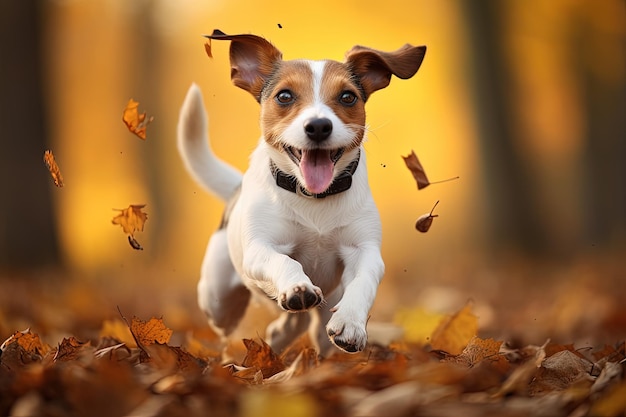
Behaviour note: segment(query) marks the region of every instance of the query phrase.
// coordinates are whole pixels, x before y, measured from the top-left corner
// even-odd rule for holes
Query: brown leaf
[[[124,111],[122,120],[127,127],[129,131],[133,133],[142,140],[146,140],[146,131],[147,125],[153,121],[154,117],[147,117],[146,112],[140,114],[138,111],[139,102],[130,99]]]
[[[567,350],[563,350],[548,357],[542,362],[541,366],[529,386],[529,394],[536,395],[554,391],[558,391],[566,389],[575,384],[585,380],[590,387],[593,380],[590,374],[593,364],[587,360],[580,357],[573,352]]]
[[[420,190],[430,185],[430,183],[425,173],[424,169],[416,155],[412,149],[411,154],[410,154],[403,158],[406,165],[412,174],[417,184],[418,190]]]
[[[477,318],[472,312],[473,303],[469,300],[468,303],[459,311],[453,315],[444,319],[435,330],[431,338],[431,345],[433,349],[444,351],[453,355],[459,355],[468,344],[468,342],[477,334]]]
[[[90,342],[81,342],[73,336],[69,338],[64,338],[59,345],[56,353],[53,359],[54,362],[65,362],[78,360],[85,352],[87,349],[91,348]]]
[[[499,357],[505,360],[500,354],[500,348],[502,344],[502,341],[496,341],[493,339],[482,339],[474,335],[460,355],[451,358],[452,361],[466,365],[471,367],[486,359],[498,360]]]
[[[162,319],[152,318],[147,322],[133,316],[129,328],[139,347],[149,346],[156,343],[161,344],[167,344],[169,341],[173,331],[165,326]]]
[[[63,187],[64,185],[63,178],[59,168],[56,162],[53,153],[49,150],[44,151],[44,161],[51,175],[55,185],[58,187]]]
[[[433,215],[433,212],[439,202],[439,199],[434,205],[430,212],[419,217],[416,222],[415,226],[416,230],[417,230],[423,233],[427,232],[431,226],[434,218],[439,216],[437,215]]]
[[[34,362],[40,362],[47,353],[51,350],[49,346],[41,342],[39,336],[28,329],[21,332],[19,331],[15,333],[2,343],[0,347],[1,353],[0,360],[3,365],[11,369],[19,368]]]
[[[211,40],[209,37],[208,40],[204,45],[206,53],[207,54],[209,58],[213,58],[212,54],[211,45]]]
[[[140,205],[131,205],[125,209],[113,209],[121,212],[111,220],[113,225],[117,224],[121,226],[124,232],[133,237],[134,231],[143,231],[144,225],[147,219],[147,214],[141,210],[147,205],[142,204]]]
[[[243,342],[247,349],[246,355],[242,363],[244,367],[256,367],[261,370],[264,378],[268,378],[284,370],[285,366],[279,357],[265,341],[261,340],[261,344],[258,343],[250,339],[243,339]]]
[[[128,238],[129,243],[132,248],[136,250],[143,250],[143,248],[141,245],[133,236],[129,235]]]

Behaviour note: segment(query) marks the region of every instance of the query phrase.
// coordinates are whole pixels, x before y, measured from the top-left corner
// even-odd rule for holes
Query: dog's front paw
[[[284,310],[297,312],[300,311],[305,311],[318,305],[322,302],[323,298],[321,290],[317,287],[310,284],[300,284],[295,285],[285,292],[282,293],[279,298],[279,304]]]
[[[367,341],[367,334],[364,326],[360,326],[354,323],[347,322],[337,319],[333,316],[327,325],[326,328],[328,336],[332,343],[340,349],[349,353],[356,353],[361,351],[365,348]]]

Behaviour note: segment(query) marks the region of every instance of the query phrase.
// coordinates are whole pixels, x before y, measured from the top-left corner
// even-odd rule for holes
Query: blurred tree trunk
[[[468,29],[471,67],[478,124],[478,133],[480,138],[484,181],[486,188],[488,233],[492,249],[514,249],[532,255],[545,254],[549,251],[540,226],[541,222],[534,222],[541,214],[532,189],[531,177],[528,173],[529,167],[525,165],[521,153],[515,148],[520,141],[514,126],[515,116],[511,101],[510,85],[512,76],[504,52],[505,46],[502,41],[506,28],[502,24],[502,8],[507,7],[507,2],[499,0],[485,0],[478,2],[466,1],[462,3]]]
[[[42,64],[42,2],[35,0],[11,0],[0,2],[0,124],[2,143],[0,154],[0,177],[2,181],[0,211],[0,267],[11,268],[33,267],[59,263],[59,256],[51,196],[51,183],[42,160],[47,143],[42,84],[42,74],[45,69]]]
[[[589,243],[602,249],[611,248],[623,249],[626,244],[626,188],[624,184],[626,180],[626,75],[623,71],[626,61],[626,6],[623,2],[616,10],[623,12],[617,16],[605,16],[615,9],[609,8],[593,8],[583,15],[571,45],[571,54],[572,67],[577,69],[580,82],[583,87],[587,118],[586,146],[584,158],[586,180],[583,185],[586,211],[587,239]],[[598,21],[616,20],[623,30],[616,30],[609,26],[605,29],[593,27],[591,14]],[[612,0],[618,4],[621,0]],[[581,55],[587,59],[580,60]]]

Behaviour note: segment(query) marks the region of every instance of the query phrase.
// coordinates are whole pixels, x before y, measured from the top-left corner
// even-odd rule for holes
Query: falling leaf
[[[140,114],[138,111],[139,102],[130,99],[124,111],[122,120],[127,127],[129,131],[133,133],[141,139],[146,140],[146,126],[154,120],[154,116],[147,117],[146,112]]]
[[[429,181],[427,177],[424,169],[422,165],[412,149],[411,154],[402,157],[406,165],[412,174],[417,184],[418,190],[425,188],[431,184],[446,182],[460,178],[458,176],[449,178],[448,179],[432,182]]]
[[[433,349],[444,351],[453,355],[457,355],[462,353],[463,349],[467,346],[469,341],[476,335],[478,327],[477,324],[477,318],[472,312],[472,307],[473,303],[470,300],[462,309],[453,315],[444,319],[435,330],[431,338],[431,345]]]
[[[146,204],[140,205],[131,205],[125,209],[113,209],[121,212],[112,219],[112,224],[116,225],[117,224],[121,226],[124,232],[128,234],[128,241],[132,248],[136,250],[143,250],[143,248],[135,238],[134,235],[135,231],[143,231],[144,225],[147,219],[147,214],[142,211]]]
[[[277,24],[279,29],[282,29],[283,28],[282,24],[279,23]]]
[[[45,150],[43,159],[51,175],[55,185],[58,187],[63,187],[64,185],[63,178],[59,168],[56,162],[53,153],[49,150]]]
[[[429,230],[435,217],[438,217],[438,215],[433,215],[433,212],[440,200],[437,201],[429,213],[423,215],[418,218],[415,225],[416,230],[421,231],[419,232],[425,233]]]
[[[410,154],[403,158],[406,165],[412,174],[417,184],[418,190],[420,190],[428,186],[430,183],[421,164],[414,151],[412,150]]]
[[[129,235],[128,238],[129,243],[132,248],[136,250],[143,250],[143,248],[141,245],[133,236]]]
[[[206,53],[207,54],[209,58],[213,58],[212,54],[211,45],[211,40],[209,37],[208,40],[204,45]]]

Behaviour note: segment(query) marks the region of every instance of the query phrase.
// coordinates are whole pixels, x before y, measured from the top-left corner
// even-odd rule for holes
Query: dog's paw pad
[[[332,327],[327,327],[327,334],[332,343],[340,349],[348,353],[356,353],[364,350],[367,340],[367,335],[365,331],[356,327],[350,328],[346,328],[352,326],[345,326],[339,329],[336,329]]]
[[[304,311],[319,305],[322,301],[322,295],[320,290],[316,287],[309,288],[303,285],[293,287],[290,291],[282,295],[280,303],[282,308],[289,311]]]

